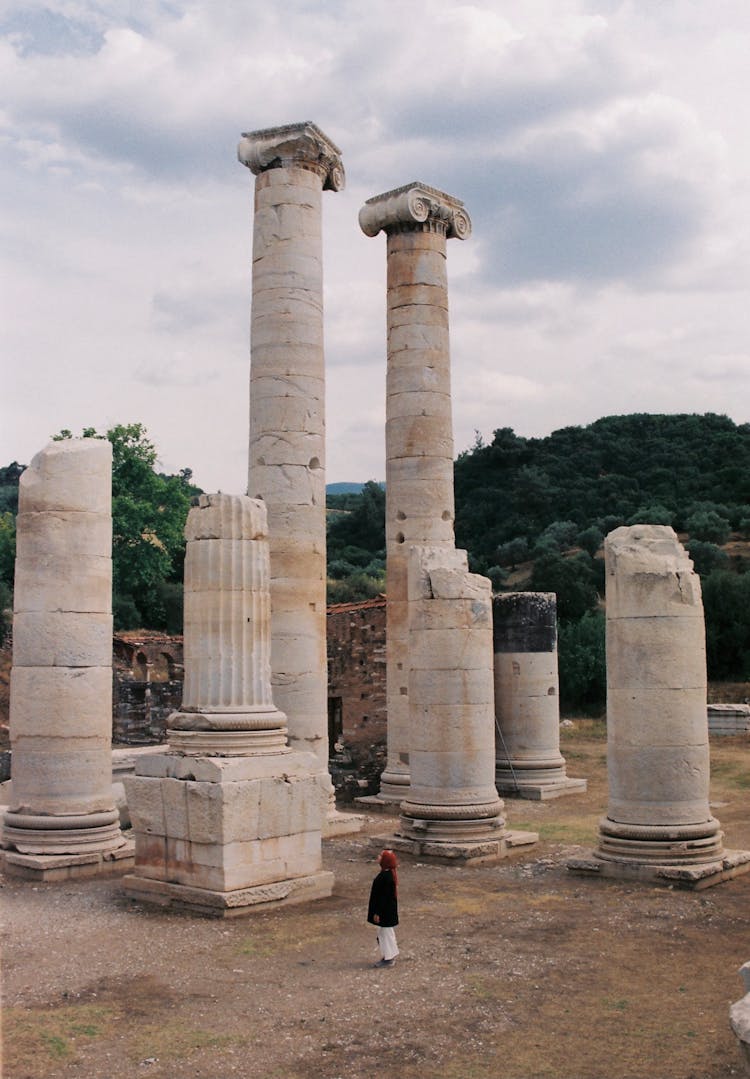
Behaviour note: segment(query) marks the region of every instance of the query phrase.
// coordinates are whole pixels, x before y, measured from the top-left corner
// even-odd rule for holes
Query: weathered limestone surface
[[[556,598],[554,593],[503,593],[493,598],[494,689],[496,726],[496,784],[499,792],[529,799],[547,799],[569,793],[585,791],[587,781],[567,778],[565,761],[560,752]]]
[[[265,504],[252,499],[221,494],[200,495],[198,507],[191,510],[186,525],[184,640],[185,677],[182,707],[168,719],[171,748],[189,750],[199,746],[202,752],[242,753],[246,750],[275,752],[286,745],[286,718],[273,704],[271,689],[270,572]]]
[[[750,868],[750,853],[724,851],[720,824],[709,809],[709,753],[706,706],[705,634],[699,577],[671,527],[639,525],[615,529],[605,540],[607,599],[607,706],[609,803],[606,817],[600,823],[600,837],[593,864],[571,863],[569,867],[609,875],[702,888]]]
[[[126,893],[145,901],[221,916],[258,910],[277,903],[307,900],[331,894],[333,877],[322,870],[321,831],[330,782],[310,754],[292,750],[286,743],[285,716],[274,706],[271,689],[270,640],[270,575],[265,504],[246,496],[203,495],[188,516],[185,585],[185,698],[182,708],[169,719],[171,753],[142,757],[133,777],[124,779],[135,837],[136,872],[125,879]]]
[[[13,759],[12,802],[4,817],[3,835],[8,871],[37,879],[61,879],[111,870],[116,859],[124,863],[132,853],[122,835],[111,786],[112,632],[111,597],[111,445],[104,439],[56,441],[37,454],[20,480],[15,591],[13,668],[11,676],[10,731]]]
[[[411,546],[408,565],[409,645],[409,695],[412,781],[407,799],[402,802],[399,832],[391,844],[403,852],[450,861],[495,861],[506,854],[507,840],[502,801],[498,798],[494,783],[494,729],[492,659],[492,621],[490,581],[468,572],[466,552],[442,547]]]
[[[738,1046],[745,1074],[750,1076],[750,963],[744,963],[738,972],[743,980],[745,995],[730,1007],[730,1024],[738,1042]]]
[[[381,779],[380,799],[399,802],[408,792],[410,774],[407,567],[409,546],[416,544],[454,548],[453,440],[452,436],[446,240],[451,237],[466,239],[472,230],[470,220],[460,201],[423,183],[415,182],[370,199],[359,212],[360,226],[369,237],[384,231],[387,237],[388,355],[386,401],[387,706],[388,724],[388,760]]]
[[[238,159],[256,175],[253,244],[249,463],[248,494],[266,503],[271,547],[271,662],[274,699],[287,717],[291,747],[314,754],[319,772],[328,773],[326,621],[325,420],[321,206],[321,191],[343,189],[345,176],[339,150],[320,129],[310,122],[246,133],[239,142]],[[329,781],[329,816],[335,816],[332,786]]]

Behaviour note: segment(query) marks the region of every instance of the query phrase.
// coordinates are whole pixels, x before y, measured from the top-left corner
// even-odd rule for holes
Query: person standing
[[[374,965],[378,967],[392,967],[399,953],[396,940],[395,929],[399,922],[398,913],[398,884],[396,855],[392,850],[384,849],[378,859],[380,871],[373,881],[370,894],[367,921],[377,927],[377,940],[382,958]]]

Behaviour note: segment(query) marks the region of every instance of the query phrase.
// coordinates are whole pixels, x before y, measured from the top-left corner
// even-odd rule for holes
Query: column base
[[[380,778],[380,789],[377,796],[383,803],[399,804],[408,797],[411,781],[410,772],[392,771],[386,767]]]
[[[587,780],[566,777],[561,780],[546,782],[535,782],[519,779],[517,783],[507,776],[496,779],[497,792],[505,797],[511,797],[529,800],[539,800],[544,801],[570,794],[585,793],[587,789]]]
[[[151,879],[133,874],[123,878],[123,888],[125,895],[137,901],[164,908],[218,918],[230,918],[264,912],[274,908],[326,898],[333,893],[334,873],[322,871],[311,875],[229,891],[218,891]]]
[[[94,852],[83,854],[59,854],[55,855],[23,854],[8,849],[2,853],[2,862],[4,871],[8,876],[38,882],[52,882],[106,876],[118,875],[132,869],[134,864],[134,843],[129,840],[123,840],[122,845],[117,849],[104,852]]]
[[[569,860],[566,865],[569,871],[583,875],[596,876],[607,879],[631,881],[692,890],[702,890],[750,871],[750,851],[724,850],[722,856],[715,860],[694,865],[657,864],[653,862],[619,861],[608,858],[603,859],[595,850],[582,857]]]
[[[399,813],[401,802],[386,800],[379,795],[374,795],[362,796],[355,798],[355,804],[372,813],[393,815]]]
[[[322,829],[322,838],[326,839],[360,832],[366,823],[365,817],[359,815],[342,812],[337,809],[329,812],[324,819]]]
[[[473,866],[494,864],[514,853],[520,848],[530,846],[538,842],[538,834],[531,832],[513,832],[507,831],[498,837],[474,841],[437,841],[426,838],[422,839],[410,838],[398,835],[372,837],[368,845],[374,852],[385,848],[395,850],[399,855],[431,864],[467,866]]]
[[[118,808],[78,814],[54,814],[28,813],[9,808],[4,812],[3,823],[2,845],[21,854],[45,856],[102,855],[120,848],[124,841],[120,826],[120,818]]]

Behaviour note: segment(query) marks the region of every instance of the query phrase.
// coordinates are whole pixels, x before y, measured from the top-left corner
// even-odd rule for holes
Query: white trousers
[[[394,927],[379,927],[377,930],[377,940],[383,959],[388,960],[394,959],[399,953]]]

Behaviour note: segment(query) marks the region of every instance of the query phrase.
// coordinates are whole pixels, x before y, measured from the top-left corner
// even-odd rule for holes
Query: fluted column
[[[446,242],[449,237],[467,238],[472,228],[462,202],[422,183],[415,182],[368,200],[359,213],[360,227],[370,237],[384,231],[387,237],[388,356],[386,398],[386,540],[387,648],[386,655],[388,758],[381,780],[380,799],[399,802],[408,792],[410,773],[407,565],[409,547],[413,544],[454,547],[453,445],[452,431]]]
[[[326,546],[324,410],[325,389],[322,285],[321,191],[343,189],[344,173],[339,149],[312,123],[300,123],[244,134],[239,145],[239,160],[256,175],[253,250],[250,399],[249,496],[263,500],[267,506],[271,559],[271,663],[274,700],[287,717],[291,747],[314,753],[320,770],[327,772]]]
[[[135,873],[124,880],[126,893],[138,900],[223,916],[331,895],[333,875],[322,869],[321,834],[329,783],[310,753],[296,752],[286,745],[285,716],[274,707],[271,691],[269,561],[265,504],[248,496],[202,495],[188,516],[185,574],[185,685],[182,709],[169,718],[170,752],[138,762],[135,776],[125,779],[135,838]]]
[[[24,855],[57,855],[56,866],[76,865],[76,856],[95,855],[97,859],[124,846],[111,786],[112,672],[111,445],[107,440],[93,439],[55,441],[35,456],[20,480],[14,615],[14,647],[10,704],[10,733],[13,756],[12,803],[4,818],[3,843]],[[44,873],[43,857],[32,868]]]
[[[560,751],[560,728],[558,674],[556,599],[555,593],[517,592],[493,596],[493,631],[496,743],[496,782],[499,793],[538,800],[586,790],[586,780],[568,778],[566,774],[566,763]]]
[[[184,627],[185,682],[181,709],[169,717],[169,742],[173,749],[190,752],[232,754],[277,752],[286,745],[285,715],[274,707],[271,688],[269,583],[270,575],[265,504],[244,496],[220,494],[200,495],[198,506],[191,509],[186,524]]]

